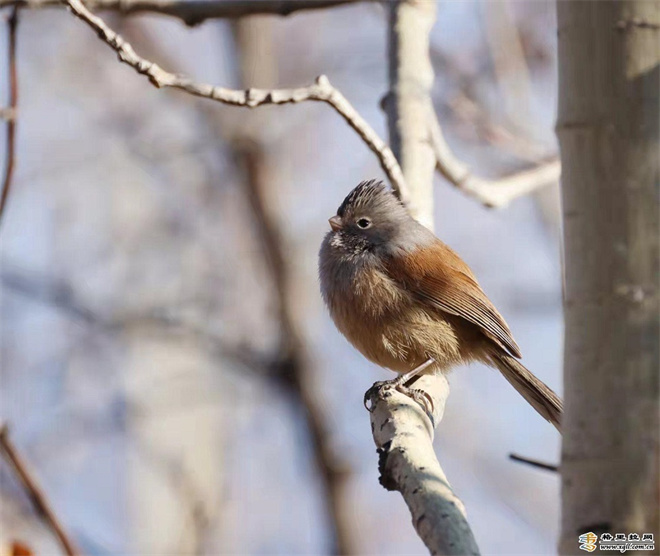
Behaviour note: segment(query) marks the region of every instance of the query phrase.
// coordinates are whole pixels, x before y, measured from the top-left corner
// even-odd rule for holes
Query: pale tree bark
[[[394,1],[389,4],[389,90],[385,104],[387,109],[391,148],[400,163],[410,191],[410,209],[414,217],[429,228],[433,228],[433,179],[436,162],[429,126],[432,87],[434,75],[429,53],[430,33],[436,14],[436,1]]]
[[[561,552],[578,553],[578,535],[585,533],[655,533],[657,555],[660,538],[659,491],[659,311],[659,166],[660,2],[645,0],[617,0],[606,2],[558,2],[559,52],[559,118],[557,128],[561,149],[566,266],[565,411],[562,464],[563,506]]]
[[[415,384],[415,388],[424,389],[434,400],[432,420],[417,402],[407,396],[396,391],[388,391],[386,395],[372,395],[368,401],[372,404],[371,415],[371,425],[379,456],[380,481],[384,488],[400,492],[409,508],[415,530],[433,555],[479,555],[479,550],[469,525],[463,503],[454,492],[438,460],[433,447],[434,425],[441,421],[449,392],[449,383],[444,375],[424,375]]]

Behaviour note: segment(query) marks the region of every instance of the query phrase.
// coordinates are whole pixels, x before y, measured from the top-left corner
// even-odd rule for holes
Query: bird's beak
[[[343,225],[341,218],[337,214],[329,219],[329,221],[331,228],[334,232],[336,232],[342,229],[342,223]]]

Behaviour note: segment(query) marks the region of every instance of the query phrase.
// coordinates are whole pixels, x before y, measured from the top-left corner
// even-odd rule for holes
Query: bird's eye
[[[369,228],[372,224],[371,220],[367,218],[360,218],[357,222],[358,227],[365,229]]]

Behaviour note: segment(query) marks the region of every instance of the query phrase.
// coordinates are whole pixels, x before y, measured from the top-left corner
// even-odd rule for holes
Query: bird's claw
[[[411,398],[418,403],[427,415],[432,423],[434,423],[433,415],[435,410],[435,405],[432,396],[427,392],[421,389],[412,389],[402,384],[397,390]]]
[[[370,404],[372,396],[380,396],[384,397],[384,391],[393,389],[409,397],[415,401],[420,405],[432,422],[434,421],[433,416],[435,405],[432,396],[427,392],[421,389],[414,389],[407,386],[397,379],[392,380],[375,382],[365,393],[363,402],[366,409],[371,413],[374,409],[374,403]]]
[[[365,393],[363,401],[364,406],[367,411],[372,412],[374,409],[374,404],[370,404],[371,398],[376,395],[380,396],[383,390],[392,388],[396,386],[397,379],[393,379],[395,380],[379,381],[375,382]]]

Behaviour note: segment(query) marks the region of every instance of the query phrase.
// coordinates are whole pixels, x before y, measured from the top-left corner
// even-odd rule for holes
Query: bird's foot
[[[382,381],[375,382],[366,392],[364,398],[364,406],[370,412],[374,410],[374,405],[371,400],[375,396],[380,396],[385,397],[388,390],[395,390],[409,397],[418,403],[433,423],[434,403],[432,398],[429,393],[421,389],[410,388],[407,384],[402,374],[402,376],[392,380]]]

